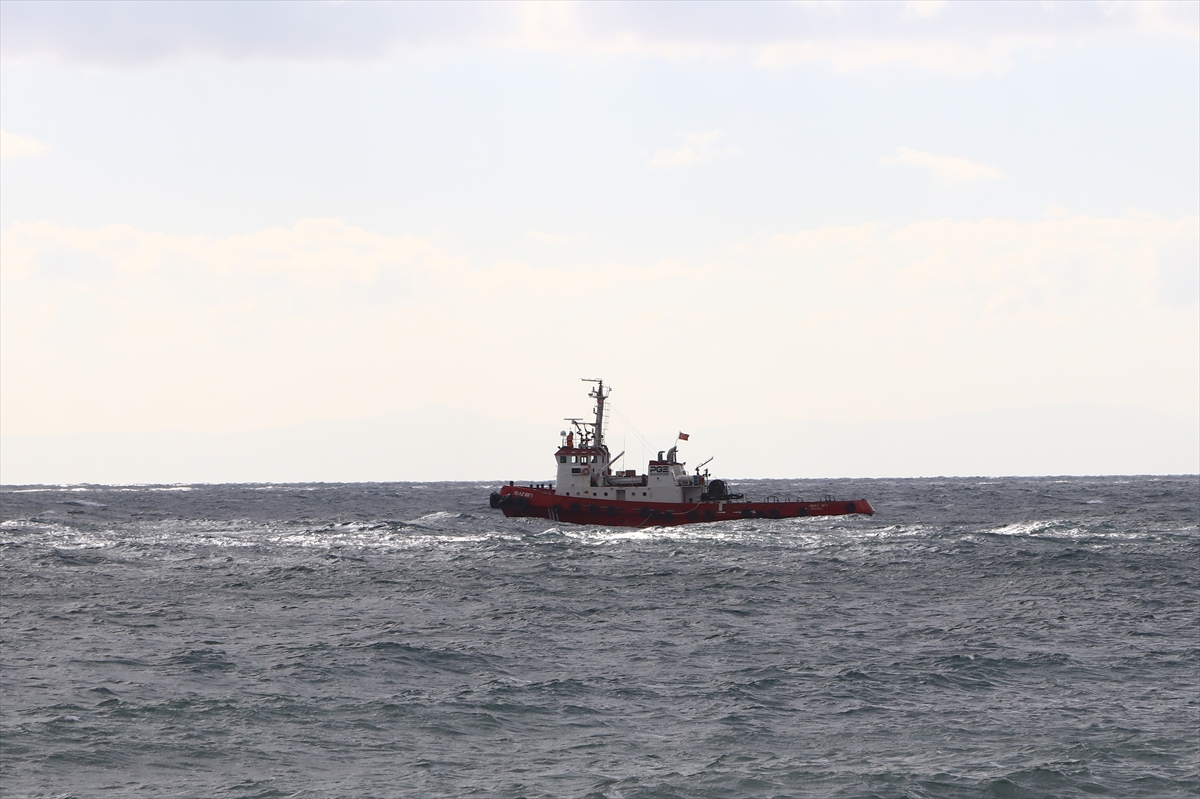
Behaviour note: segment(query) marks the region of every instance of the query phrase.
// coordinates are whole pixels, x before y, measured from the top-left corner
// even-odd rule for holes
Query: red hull
[[[755,518],[785,518],[855,514],[873,514],[874,510],[867,500],[840,501],[831,499],[817,502],[787,501],[746,502],[742,501],[713,501],[694,503],[645,503],[582,497],[560,496],[550,489],[515,486],[503,486],[498,494],[492,494],[492,507],[501,509],[506,517],[530,517],[577,524],[630,527],[654,527]]]

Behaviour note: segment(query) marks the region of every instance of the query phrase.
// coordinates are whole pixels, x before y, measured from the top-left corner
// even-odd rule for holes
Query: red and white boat
[[[759,501],[747,501],[742,494],[732,493],[724,480],[710,479],[708,471],[688,473],[685,463],[678,461],[675,445],[649,462],[646,473],[611,468],[624,453],[612,458],[604,440],[605,402],[609,394],[601,380],[584,380],[597,384],[588,394],[596,401],[594,423],[571,418],[572,431],[563,431],[561,444],[555,455],[557,474],[556,483],[519,486],[509,483],[490,495],[490,505],[508,517],[532,517],[567,523],[633,527],[671,526],[685,524],[755,518],[775,519],[796,517],[875,513],[867,500],[837,500],[829,495],[818,501],[769,497]],[[687,435],[681,433],[678,440],[687,440]]]

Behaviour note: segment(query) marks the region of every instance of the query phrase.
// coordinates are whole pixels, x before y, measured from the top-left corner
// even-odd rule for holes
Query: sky
[[[960,414],[1085,404],[1191,418],[1200,415],[1200,3],[359,3],[45,3],[2,0],[0,29],[0,434],[23,437],[175,431],[226,434],[450,408],[512,423],[550,423],[589,412],[581,377],[605,377],[621,416],[643,431],[748,423],[901,424]]]

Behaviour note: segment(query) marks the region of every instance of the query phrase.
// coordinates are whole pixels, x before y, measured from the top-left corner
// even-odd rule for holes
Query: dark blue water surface
[[[834,494],[873,501],[877,516],[745,521],[638,531],[506,519],[487,508],[487,483],[3,488],[0,672],[0,792],[3,796],[354,797],[1168,797],[1200,794],[1200,478],[1184,477],[745,481],[737,486],[752,496]]]

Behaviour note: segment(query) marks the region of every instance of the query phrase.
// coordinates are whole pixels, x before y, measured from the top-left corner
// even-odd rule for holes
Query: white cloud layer
[[[947,5],[947,0],[907,0],[904,11],[906,15],[921,18],[930,18],[935,16],[943,11]]]
[[[953,182],[969,182],[982,179],[993,180],[1004,178],[1001,171],[995,167],[975,162],[957,156],[938,155],[902,146],[896,148],[893,155],[881,157],[881,162],[887,164],[897,164],[922,168],[930,170],[940,178]]]
[[[359,418],[437,404],[466,408],[495,417],[543,423],[577,404],[567,375],[602,375],[622,388],[627,415],[636,402],[642,429],[808,418],[855,420],[911,419],[958,411],[1088,401],[1181,413],[1200,405],[1200,312],[1197,261],[1200,219],[1064,217],[1033,222],[932,220],[904,226],[862,225],[818,228],[747,241],[723,260],[706,263],[593,263],[577,251],[567,266],[547,271],[514,261],[475,265],[426,239],[388,237],[327,218],[220,239],[155,234],[120,225],[84,230],[45,223],[14,225],[0,241],[0,419],[8,435],[111,430],[254,430],[323,419]],[[521,374],[522,391],[488,397],[479,385],[512,385],[514,372]]]
[[[545,244],[556,245],[562,245],[581,239],[578,235],[552,233],[538,230],[530,230],[525,232],[525,238]]]
[[[648,3],[452,3],[181,2],[167,3],[76,2],[48,3],[7,0],[0,7],[0,50],[5,58],[48,56],[77,62],[132,65],[193,56],[358,62],[380,60],[404,53],[468,53],[485,48],[601,55],[628,55],[672,58],[734,58],[771,66],[814,61],[845,69],[893,65],[971,73],[1005,69],[1016,54],[1128,35],[1200,38],[1200,4],[1190,2],[906,3],[770,3],[766,2]]]
[[[646,156],[648,166],[652,168],[666,169],[692,167],[720,158],[738,157],[742,153],[737,147],[720,144],[725,135],[717,129],[712,131],[688,133],[683,137],[683,141],[678,147],[672,148],[657,149],[652,155]]]
[[[5,160],[31,157],[43,154],[49,150],[48,146],[31,137],[15,134],[0,130],[0,158]]]

